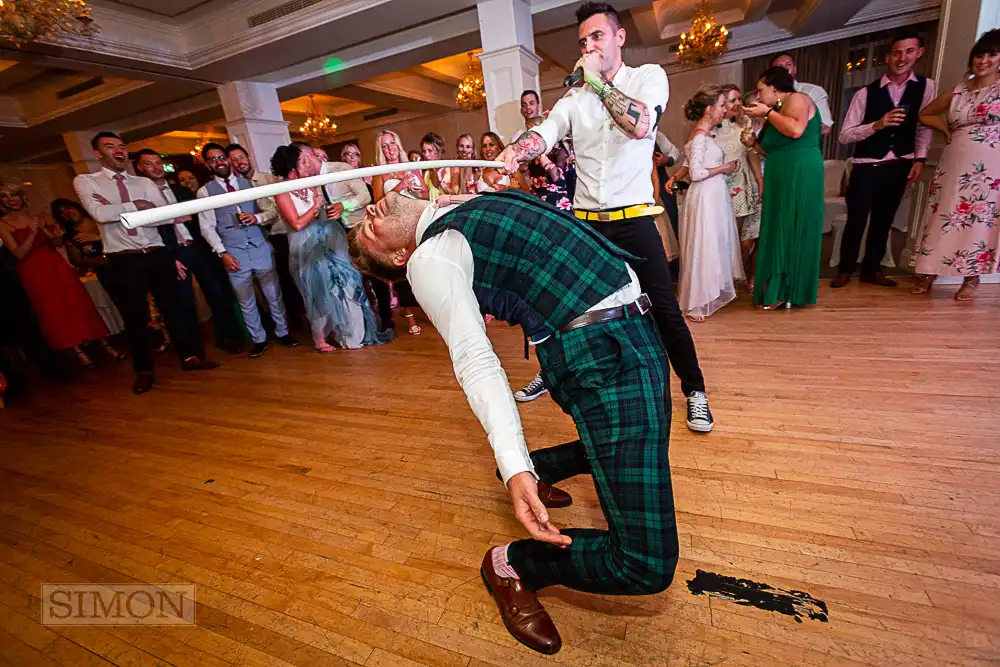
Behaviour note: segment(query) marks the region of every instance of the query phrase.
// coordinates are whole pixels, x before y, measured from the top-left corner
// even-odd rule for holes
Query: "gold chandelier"
[[[714,16],[708,9],[707,2],[700,2],[692,18],[692,25],[689,32],[680,34],[681,41],[678,47],[678,57],[681,62],[692,64],[703,64],[715,59],[726,51],[729,36],[729,32],[725,25],[718,24]]]
[[[49,38],[58,32],[74,35],[89,36],[99,32],[99,28],[93,21],[90,15],[91,10],[84,0],[0,0],[0,40],[10,41],[16,46],[27,43]]]
[[[312,95],[309,96],[310,112],[306,120],[299,128],[299,133],[311,139],[324,140],[330,138],[337,131],[337,126],[329,117],[318,112]]]
[[[456,102],[463,110],[470,111],[480,109],[486,105],[486,95],[484,82],[482,74],[474,65],[473,58],[473,54],[469,52],[469,71],[459,84],[456,98]]]
[[[203,136],[200,141],[198,141],[189,153],[194,158],[196,162],[202,162],[202,150],[205,144],[208,143],[208,138]]]

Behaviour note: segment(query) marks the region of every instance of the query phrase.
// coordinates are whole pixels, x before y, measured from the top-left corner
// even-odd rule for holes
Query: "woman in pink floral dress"
[[[940,96],[920,112],[920,123],[945,133],[948,142],[932,180],[922,236],[915,253],[915,269],[920,276],[911,291],[916,294],[927,293],[938,275],[963,276],[965,281],[954,297],[961,301],[971,300],[981,275],[998,271],[998,247],[1000,243],[1000,30],[991,30],[981,36],[970,53],[969,66],[972,77],[950,92]],[[947,111],[947,122],[941,115]]]

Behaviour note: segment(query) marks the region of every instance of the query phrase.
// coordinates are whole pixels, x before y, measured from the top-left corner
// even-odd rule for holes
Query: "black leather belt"
[[[560,330],[563,333],[583,327],[601,323],[641,316],[648,312],[651,307],[651,302],[647,294],[643,293],[634,301],[626,305],[611,308],[589,311],[571,321]]]

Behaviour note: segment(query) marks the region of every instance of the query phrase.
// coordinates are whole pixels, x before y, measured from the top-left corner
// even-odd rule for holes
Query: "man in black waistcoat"
[[[860,276],[862,282],[891,287],[898,283],[883,275],[879,265],[885,254],[892,223],[906,187],[920,178],[931,142],[931,130],[918,123],[919,110],[936,97],[935,81],[913,74],[913,66],[924,53],[922,37],[916,33],[901,33],[892,41],[886,61],[888,73],[855,93],[838,140],[843,144],[856,143],[852,170],[846,195],[848,218],[842,241],[838,275],[831,282],[831,288],[843,287],[849,282],[857,264],[862,237],[867,223],[868,233]]]

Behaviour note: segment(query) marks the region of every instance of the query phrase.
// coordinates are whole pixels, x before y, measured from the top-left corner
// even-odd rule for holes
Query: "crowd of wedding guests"
[[[207,359],[199,310],[210,310],[215,347],[232,354],[264,355],[271,341],[290,348],[300,345],[292,330],[308,331],[316,354],[387,343],[396,336],[392,305],[401,308],[409,335],[421,333],[412,311],[417,305],[404,280],[391,285],[361,276],[348,259],[346,232],[363,220],[365,207],[392,192],[433,201],[442,196],[520,189],[571,212],[576,182],[572,142],[566,140],[513,174],[490,168],[401,169],[404,163],[450,158],[443,137],[431,131],[409,152],[395,131],[378,132],[372,160],[379,165],[400,164],[400,172],[287,193],[132,230],[119,223],[121,213],[363,166],[362,147],[347,143],[331,161],[323,149],[296,141],[275,151],[268,172],[258,172],[243,146],[206,144],[199,155],[211,176],[202,183],[191,170],[169,178],[160,154],[148,148],[131,155],[115,133],[99,132],[91,143],[102,169],[74,179],[77,198],[51,201],[50,215],[29,210],[24,194],[16,185],[0,185],[0,258],[0,347],[16,346],[53,378],[63,373],[56,352],[69,351],[84,368],[93,366],[87,346],[117,360],[127,356],[108,340],[119,333],[133,362],[135,394],[153,388],[153,355],[173,346],[185,371],[208,371],[220,365]],[[763,310],[816,303],[823,229],[824,168],[819,139],[835,127],[825,90],[797,79],[793,57],[782,53],[748,92],[735,85],[701,87],[683,107],[692,129],[681,151],[659,132],[650,173],[662,213],[657,220],[678,281],[678,300],[687,318],[700,322],[736,298],[741,283]],[[887,73],[856,93],[838,131],[839,142],[856,146],[846,194],[848,214],[835,288],[847,285],[860,263],[860,281],[888,287],[897,285],[880,271],[891,224],[906,188],[920,177],[936,129],[948,142],[935,174],[916,252],[914,293],[927,293],[937,276],[963,276],[956,300],[972,300],[980,275],[997,272],[1000,225],[1000,30],[984,33],[970,51],[968,77],[940,96],[935,82],[912,72],[923,53],[923,39],[913,32],[897,35],[886,54]],[[457,138],[453,155],[460,160],[495,159],[505,147],[502,137],[487,131],[478,140],[466,133]],[[525,90],[520,108],[527,131],[545,118],[538,93]],[[20,377],[8,354],[0,352],[0,391]],[[545,392],[540,381],[515,395],[528,401]]]
[[[704,86],[684,106],[685,115],[693,124],[682,154],[660,134],[652,177],[671,224],[662,228],[669,256],[679,259],[678,301],[688,319],[700,322],[737,297],[738,284],[744,281],[756,304],[766,311],[816,303],[824,218],[824,166],[819,139],[834,127],[825,90],[797,79],[793,57],[782,53],[743,96],[737,85]],[[905,31],[893,37],[885,58],[887,73],[855,93],[838,134],[839,143],[855,146],[846,191],[847,216],[837,274],[830,283],[834,289],[847,285],[860,265],[860,281],[890,288],[898,284],[881,271],[893,220],[906,189],[921,177],[935,129],[948,141],[933,176],[914,263],[917,276],[911,292],[926,295],[938,276],[963,276],[956,300],[971,301],[981,275],[997,272],[1000,220],[1000,29],[984,32],[969,52],[967,77],[940,95],[935,82],[912,71],[924,52],[922,36]],[[679,213],[674,190],[686,187]],[[675,162],[682,165],[669,177],[665,167]]]

